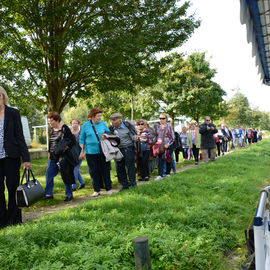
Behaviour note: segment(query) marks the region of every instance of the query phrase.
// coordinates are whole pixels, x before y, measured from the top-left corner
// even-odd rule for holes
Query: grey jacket
[[[101,140],[101,147],[104,155],[106,159],[106,162],[110,161],[113,159],[117,160],[121,160],[123,157],[123,156],[118,146],[120,142],[120,140],[118,136],[117,135],[105,133],[106,134],[102,134],[107,138],[103,140]]]

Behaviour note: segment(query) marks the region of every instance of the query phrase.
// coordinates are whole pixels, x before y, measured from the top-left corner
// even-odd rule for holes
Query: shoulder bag
[[[103,152],[101,147],[101,143],[100,140],[98,136],[98,134],[96,130],[92,121],[93,120],[90,120],[92,127],[97,138],[99,144],[99,148],[101,155]]]
[[[22,176],[20,186],[18,186],[15,195],[16,203],[19,208],[23,208],[28,207],[32,205],[39,200],[44,197],[44,191],[40,183],[34,176],[32,171],[30,169],[29,171],[25,169]],[[30,172],[33,178],[30,182]],[[24,179],[26,179],[26,183],[23,184]]]

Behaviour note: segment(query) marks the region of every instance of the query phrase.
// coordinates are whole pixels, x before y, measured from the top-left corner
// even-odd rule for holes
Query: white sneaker
[[[107,196],[108,195],[112,195],[113,194],[111,190],[107,190],[109,191],[106,191]]]
[[[163,177],[159,176],[158,176],[154,179],[155,181],[163,179]]]
[[[172,175],[168,174],[167,173],[166,177],[170,177]]]
[[[97,197],[101,194],[98,192],[94,192],[92,195],[92,197]]]

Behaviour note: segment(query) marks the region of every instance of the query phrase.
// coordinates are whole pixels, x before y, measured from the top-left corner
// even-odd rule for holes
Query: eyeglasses
[[[144,123],[140,123],[137,125],[144,125]]]
[[[207,121],[212,121],[210,119],[208,120],[204,120]]]
[[[158,118],[161,120],[165,120],[167,118]]]

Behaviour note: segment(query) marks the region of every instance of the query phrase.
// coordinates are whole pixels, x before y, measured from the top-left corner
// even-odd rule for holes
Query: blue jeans
[[[72,185],[72,188],[76,188],[77,180],[79,181],[80,185],[84,185],[85,183],[79,171],[80,165],[81,167],[82,160],[80,160],[79,164],[75,167],[74,168],[74,174],[75,180],[75,184]]]
[[[57,164],[58,160],[49,160],[48,165],[46,172],[46,180],[45,195],[53,195],[54,179],[54,177],[58,174],[59,170],[59,168]],[[64,184],[65,186],[65,194],[67,197],[71,197],[72,195],[72,185],[68,185]]]
[[[127,188],[131,186],[137,186],[136,179],[135,156],[135,152],[133,146],[125,148],[120,149],[120,150],[124,157],[119,161],[115,161],[116,167],[117,175],[119,183],[121,184],[123,188]]]
[[[172,155],[171,169],[172,169],[175,174],[176,172],[176,166],[173,152]],[[166,174],[166,170],[167,166],[165,165],[167,164],[165,161],[164,165],[163,174]]]
[[[169,175],[171,170],[172,162],[169,163],[167,162],[163,159],[163,154],[159,154],[161,155],[158,155],[158,172],[159,176],[163,177],[163,175]],[[172,157],[173,150],[172,146],[169,147],[170,154]],[[166,168],[165,170],[163,169]]]
[[[92,181],[93,187],[95,192],[100,192],[100,185],[104,179],[104,181],[106,190],[108,191],[111,190],[111,183],[110,170],[110,166],[109,162],[106,162],[105,157],[103,154],[86,154],[86,158],[89,169],[89,171]]]

